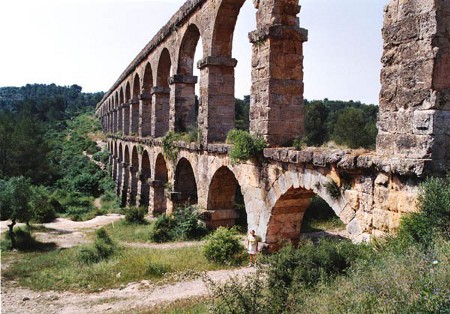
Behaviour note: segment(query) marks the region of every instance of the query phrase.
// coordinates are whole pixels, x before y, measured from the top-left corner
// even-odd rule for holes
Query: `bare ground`
[[[134,282],[120,288],[101,291],[94,293],[82,293],[47,291],[37,292],[20,286],[14,281],[5,281],[2,277],[1,288],[1,313],[107,313],[134,312],[145,309],[149,310],[153,307],[183,299],[188,299],[207,295],[207,289],[202,279],[182,280],[172,284],[156,285],[148,281]],[[49,232],[35,232],[34,234],[39,241],[46,242],[54,242],[58,247],[65,248],[71,247],[88,242],[87,233],[107,224],[113,223],[123,218],[123,215],[112,215],[100,216],[85,222],[74,222],[66,219],[60,218],[51,223],[43,225]],[[205,273],[215,282],[223,282],[233,276],[243,277],[255,270],[251,268],[239,268],[241,269],[212,271]],[[128,246],[168,249],[186,246],[203,245],[201,241],[195,242],[186,242],[162,244],[136,243],[123,243]],[[0,225],[0,232],[7,230],[7,222],[2,221]],[[2,260],[2,270],[9,266]]]

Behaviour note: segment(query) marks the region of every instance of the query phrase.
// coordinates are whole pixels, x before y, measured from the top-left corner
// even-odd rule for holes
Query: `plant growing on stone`
[[[256,157],[260,155],[267,144],[263,138],[251,135],[246,131],[233,129],[228,133],[226,142],[233,145],[229,153],[229,155],[233,163],[249,160],[251,158]]]
[[[341,191],[337,183],[333,180],[327,182],[323,185],[326,189],[326,190],[331,197],[336,200],[337,199],[341,196]]]
[[[180,139],[179,138],[178,135],[174,132],[173,131],[169,131],[162,139],[162,146],[164,154],[169,160],[176,160],[177,157],[179,152],[179,148],[176,142]]]

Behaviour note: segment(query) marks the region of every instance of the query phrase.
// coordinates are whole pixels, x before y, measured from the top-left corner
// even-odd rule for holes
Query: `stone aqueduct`
[[[97,106],[96,112],[107,135],[112,173],[123,204],[141,204],[154,213],[170,212],[175,206],[189,202],[206,211],[210,226],[232,225],[237,217],[234,205],[236,192],[239,188],[245,201],[248,226],[256,230],[268,246],[275,246],[280,238],[298,240],[302,218],[314,195],[318,195],[326,201],[346,225],[355,242],[396,230],[402,213],[415,211],[419,184],[427,174],[445,172],[450,163],[450,0],[391,0],[385,9],[380,104],[376,152],[312,148],[299,150],[282,145],[303,134],[303,44],[307,39],[307,31],[300,28],[297,14],[301,11],[297,0],[255,0],[257,29],[248,35],[252,45],[252,79],[250,113],[250,132],[264,137],[270,146],[264,150],[264,158],[233,165],[228,156],[229,145],[224,144],[227,132],[234,128],[234,69],[237,61],[232,58],[232,38],[239,11],[245,0],[188,0],[130,64]],[[183,132],[197,126],[200,133],[200,143],[177,142],[179,151],[175,159],[166,159],[160,138],[168,131]],[[193,75],[195,47],[200,40],[204,57],[195,65],[200,69],[200,88],[198,116],[195,109],[195,85],[199,79]],[[333,182],[340,187],[340,195],[331,195],[327,182]]]

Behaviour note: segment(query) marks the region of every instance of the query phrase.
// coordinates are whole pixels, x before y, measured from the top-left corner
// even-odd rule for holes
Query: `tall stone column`
[[[135,206],[136,202],[138,186],[137,170],[134,166],[129,166],[128,168],[129,176],[128,181],[127,200],[127,204],[131,206]]]
[[[392,160],[391,164],[402,163],[409,163],[414,172],[419,175],[424,171],[444,171],[450,164],[450,2],[446,0],[392,0],[386,8],[383,31],[384,49],[382,60],[380,104],[380,110],[378,120],[377,153]]]
[[[150,206],[149,210],[153,213],[159,214],[164,213],[167,211],[167,207],[168,201],[167,197],[165,195],[165,190],[164,183],[160,181],[154,180],[153,179],[150,183],[150,193],[149,200]]]
[[[121,185],[120,184],[119,194],[121,205],[122,207],[126,206],[127,202],[128,191],[129,179],[130,172],[128,168],[128,164],[124,162],[121,163],[120,179]]]
[[[139,137],[144,137],[151,136],[151,128],[152,106],[152,98],[151,94],[142,89],[139,98]]]
[[[199,61],[197,65],[201,72],[201,78],[198,123],[202,138],[204,144],[215,142],[224,142],[228,132],[235,127],[235,104],[234,91],[235,87],[234,82],[234,69],[237,64],[237,60],[229,57],[214,57],[210,56]]]
[[[122,106],[122,126],[123,134],[125,135],[129,135],[130,133],[129,134],[130,112],[130,104],[128,103],[124,103]]]
[[[118,164],[117,157],[113,155],[111,155],[111,176],[113,180],[117,183],[116,179],[117,177],[118,169]]]
[[[164,136],[169,129],[169,108],[170,88],[164,87],[157,87],[153,87],[151,93],[153,98],[151,130],[151,135],[155,138]]]
[[[116,195],[119,197],[121,197],[122,179],[123,168],[123,164],[121,160],[119,159],[117,159],[117,170],[116,175],[114,179],[116,183]]]
[[[123,133],[123,121],[122,123],[123,117],[123,110],[122,106],[119,106],[117,113],[117,133]]]
[[[178,132],[187,132],[195,128],[197,123],[195,108],[195,85],[198,80],[196,76],[184,75],[175,75],[169,78],[169,84],[171,85],[170,104],[170,114],[169,112],[170,120],[169,129]]]
[[[303,133],[304,110],[303,87],[303,42],[307,41],[307,31],[299,27],[299,21],[296,15],[301,11],[297,0],[268,0],[254,2],[257,9],[257,30],[250,33],[249,38],[252,45],[252,79],[250,113],[250,132],[264,137],[270,145],[283,145],[301,137]]]
[[[130,111],[129,130],[129,134],[137,136],[139,131],[138,132],[139,124],[139,100],[140,99],[134,98],[130,100]]]
[[[150,186],[149,182],[150,180],[148,175],[144,173],[140,173],[138,180],[137,189],[136,205],[139,206],[143,207],[149,210],[149,202],[150,190]]]

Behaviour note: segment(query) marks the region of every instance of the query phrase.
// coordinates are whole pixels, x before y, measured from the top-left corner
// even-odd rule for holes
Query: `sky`
[[[0,2],[0,86],[18,86],[35,83],[65,85],[79,84],[85,92],[107,91],[141,50],[185,1],[183,0],[15,0]],[[378,104],[380,84],[379,80],[381,65],[382,45],[381,32],[383,17],[383,8],[388,0],[301,0],[300,26],[309,30],[309,39],[304,45],[304,79],[306,99],[358,100],[367,103]],[[246,0],[238,18],[233,43],[233,57],[239,61],[236,70],[236,98],[250,93],[251,77],[251,46],[246,35],[256,28],[255,10],[251,0]],[[196,60],[202,57],[198,46]]]

